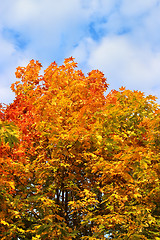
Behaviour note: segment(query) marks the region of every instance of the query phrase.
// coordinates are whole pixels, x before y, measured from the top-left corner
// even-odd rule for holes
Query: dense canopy
[[[9,105],[0,107],[0,225],[0,238],[17,240],[42,239],[46,240],[51,239],[117,239],[159,239],[159,230],[160,196],[159,186],[160,132],[160,106],[156,103],[155,96],[145,96],[142,92],[127,90],[123,87],[118,90],[113,90],[106,94],[108,85],[102,72],[93,69],[86,77],[81,71],[77,69],[77,65],[72,58],[67,58],[61,67],[54,62],[44,71],[44,75],[40,75],[41,65],[38,61],[31,60],[27,67],[17,67],[16,76],[19,80],[10,86],[15,94],[15,100]]]

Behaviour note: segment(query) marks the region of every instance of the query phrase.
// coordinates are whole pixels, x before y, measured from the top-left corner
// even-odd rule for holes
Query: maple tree
[[[112,90],[109,94],[105,94],[108,87],[103,73],[97,70],[93,70],[86,77],[81,71],[76,69],[77,65],[72,58],[67,58],[61,67],[54,62],[44,71],[44,75],[40,75],[41,65],[38,61],[33,60],[25,67],[18,67],[16,73],[17,80],[11,87],[15,94],[15,100],[5,108],[1,108],[0,116],[3,130],[0,134],[1,144],[0,149],[1,173],[0,214],[0,235],[1,239],[85,239],[158,239],[159,211],[159,189],[160,125],[160,109],[154,96],[145,96],[142,92],[127,90],[122,87],[118,91]]]

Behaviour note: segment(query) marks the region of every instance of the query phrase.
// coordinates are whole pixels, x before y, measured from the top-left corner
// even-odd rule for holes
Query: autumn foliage
[[[142,92],[127,90],[123,87],[117,91],[113,90],[106,94],[108,85],[102,72],[93,69],[86,77],[81,71],[77,69],[77,65],[72,58],[65,59],[63,66],[59,66],[54,62],[44,71],[44,75],[39,75],[42,65],[37,61],[31,60],[27,67],[18,67],[16,73],[17,81],[10,87],[15,94],[15,100],[8,106],[0,108],[0,235],[0,239],[26,240],[73,239],[124,239],[128,240],[143,239],[159,239],[159,233],[160,193],[159,189],[160,129],[160,107],[156,102],[154,96],[145,96]]]

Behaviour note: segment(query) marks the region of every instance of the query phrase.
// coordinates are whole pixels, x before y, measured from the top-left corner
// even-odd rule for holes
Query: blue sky
[[[160,103],[160,94],[160,0],[61,0],[0,0],[0,102],[9,103],[13,101],[14,95],[10,89],[10,84],[16,80],[14,73],[17,66],[26,66],[31,59],[39,60],[45,69],[51,62],[56,61],[60,66],[65,58],[73,56],[79,67],[82,71],[86,73],[93,69],[98,69],[104,72],[109,84],[109,90],[114,89],[118,90],[119,87],[124,86],[128,89],[138,90],[157,96]]]

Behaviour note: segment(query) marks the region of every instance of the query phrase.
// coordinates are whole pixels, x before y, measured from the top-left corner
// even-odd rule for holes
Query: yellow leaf
[[[41,239],[40,235],[35,235],[37,236],[31,238],[34,240],[38,240]]]
[[[15,185],[13,181],[9,181],[11,182],[8,182],[10,186],[14,189],[15,189]]]
[[[10,226],[9,225],[6,221],[2,220],[1,219],[1,223],[4,225]]]

